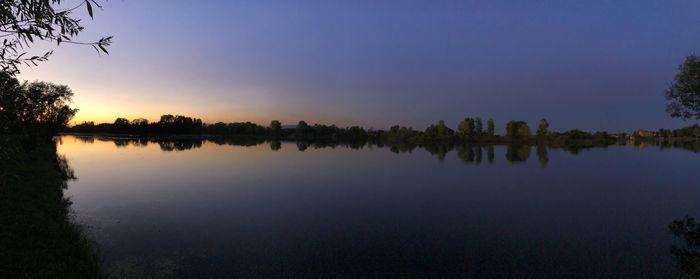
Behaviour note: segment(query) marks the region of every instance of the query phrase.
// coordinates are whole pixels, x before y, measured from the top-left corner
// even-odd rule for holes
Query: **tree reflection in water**
[[[681,239],[684,244],[680,245],[672,244],[670,247],[670,252],[676,263],[676,265],[681,274],[680,278],[700,278],[700,223],[696,223],[693,217],[685,216],[684,218],[675,220],[669,225],[669,230],[677,237]]]
[[[366,147],[388,148],[393,153],[411,153],[417,148],[421,148],[432,155],[436,155],[439,161],[443,161],[449,152],[454,149],[458,158],[466,164],[479,165],[485,156],[488,163],[493,163],[495,158],[495,148],[493,144],[476,144],[445,142],[425,142],[421,144],[404,142],[389,142],[353,141],[347,142],[323,140],[300,140],[292,143],[296,144],[298,151],[304,151],[310,148],[317,149],[342,147],[352,149],[362,149]],[[152,144],[157,144],[163,152],[182,151],[200,148],[207,142],[219,145],[244,146],[255,146],[261,144],[269,144],[272,151],[281,150],[282,144],[279,139],[270,139],[258,137],[193,136],[185,137],[135,137],[121,136],[117,137],[103,136],[92,136],[76,135],[75,139],[87,144],[92,144],[95,140],[102,141],[112,141],[118,149],[130,146],[142,148]],[[576,156],[581,152],[597,148],[607,148],[607,146],[544,144],[539,144],[535,146],[538,162],[543,167],[547,167],[549,162],[549,150],[561,150]],[[530,157],[532,146],[528,144],[519,143],[506,145],[505,159],[510,163],[524,163]],[[700,151],[700,143],[661,143],[657,145],[662,149],[673,148],[687,150],[696,153]]]

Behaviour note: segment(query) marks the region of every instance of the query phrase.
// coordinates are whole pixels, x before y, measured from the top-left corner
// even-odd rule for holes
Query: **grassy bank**
[[[105,277],[100,268],[101,261],[93,243],[86,237],[82,228],[71,222],[69,215],[70,201],[63,196],[63,190],[66,186],[66,181],[73,176],[64,159],[56,154],[56,146],[54,142],[39,143],[30,153],[25,151],[17,138],[0,137],[0,278],[101,278]]]

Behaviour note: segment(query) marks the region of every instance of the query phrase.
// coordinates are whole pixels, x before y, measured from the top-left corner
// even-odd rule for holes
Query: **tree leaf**
[[[86,3],[85,1],[87,8],[88,12],[90,17],[93,18],[93,13],[92,6],[90,2],[90,0],[86,0]]]

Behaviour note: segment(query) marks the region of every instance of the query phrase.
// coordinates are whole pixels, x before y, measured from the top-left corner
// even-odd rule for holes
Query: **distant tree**
[[[549,135],[549,129],[548,131],[549,125],[548,121],[544,118],[542,118],[538,127],[536,134],[539,137],[545,137]]]
[[[94,132],[95,128],[95,125],[93,121],[84,121],[83,123],[76,125],[72,127],[72,130],[78,132],[84,132],[88,133],[90,132]]]
[[[445,124],[444,120],[439,120],[438,123],[437,128],[438,136],[443,137],[444,137],[448,135],[448,129],[446,125]]]
[[[476,117],[475,122],[475,136],[481,136],[483,133],[483,125],[482,120],[478,117]]]
[[[307,132],[309,129],[309,128],[308,124],[304,121],[299,121],[299,122],[296,127],[295,134],[297,138],[303,138],[307,136]],[[306,147],[302,148],[305,149],[306,149]]]
[[[141,127],[148,126],[148,120],[143,118],[138,118],[131,121],[131,125]]]
[[[474,123],[473,119],[469,118],[465,118],[465,119],[461,121],[458,125],[457,130],[457,135],[461,137],[466,139],[470,138],[474,131]]]
[[[175,123],[175,118],[172,114],[169,114],[165,115],[161,115],[159,123],[162,124],[170,124]]]
[[[445,120],[439,120],[437,124],[430,125],[430,126],[425,130],[424,135],[427,139],[435,140],[433,139],[445,139],[451,136],[453,132],[452,130],[447,127],[444,121]]]
[[[124,118],[118,118],[114,120],[114,125],[121,126],[128,126],[130,123],[128,119]]]
[[[130,123],[128,119],[124,118],[116,118],[113,124],[115,130],[116,130],[119,132],[128,132],[130,129]]]
[[[696,120],[700,119],[700,57],[693,54],[686,58],[685,62],[678,67],[679,73],[674,76],[674,80],[670,83],[665,95],[666,99],[670,101],[665,108],[672,118],[679,117],[685,120],[695,118]]]
[[[523,121],[523,125],[519,126],[517,131],[517,135],[521,138],[526,139],[531,137],[531,131],[529,127]]]
[[[143,133],[149,132],[148,131],[149,126],[149,122],[147,119],[143,118],[138,118],[131,121],[131,127],[133,128],[134,132]]]
[[[275,136],[279,136],[281,132],[281,123],[277,120],[272,120],[270,124],[270,127],[271,135]]]
[[[494,135],[495,129],[495,125],[493,119],[489,119],[487,122],[487,136],[489,137],[493,137]]]
[[[93,42],[77,42],[72,40],[84,31],[81,20],[73,13],[83,5],[92,19],[93,15],[93,7],[100,7],[96,0],[83,0],[78,6],[65,7],[65,3],[70,1],[52,0],[7,0],[0,3],[0,37],[4,37],[0,50],[0,68],[5,72],[14,75],[20,72],[19,66],[23,65],[30,66],[36,66],[38,62],[46,61],[53,51],[51,51],[38,55],[29,55],[25,50],[38,41],[54,43],[58,46],[62,43],[68,43],[92,46],[98,53],[107,53],[106,47],[110,45],[112,37],[106,37]]]
[[[507,136],[511,138],[512,139],[527,139],[531,137],[531,131],[530,129],[524,121],[509,121],[506,126]]]

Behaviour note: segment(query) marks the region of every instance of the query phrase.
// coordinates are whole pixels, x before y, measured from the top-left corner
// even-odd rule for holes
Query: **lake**
[[[85,224],[100,246],[106,266],[114,278],[192,278],[326,277],[341,278],[370,277],[569,278],[664,278],[675,276],[675,264],[668,247],[680,241],[669,232],[669,223],[686,215],[700,217],[700,154],[685,149],[644,146],[614,146],[577,151],[531,147],[510,148],[505,146],[458,148],[440,156],[419,148],[405,152],[374,146],[307,147],[290,142],[265,142],[258,140],[176,140],[65,136],[59,137],[58,154],[64,154],[78,179],[70,182],[66,194],[71,200],[76,222]]]

